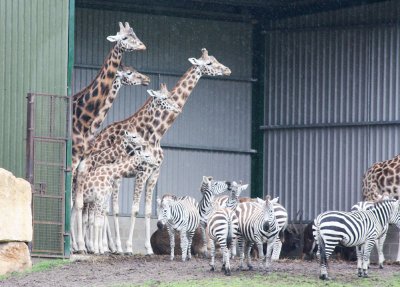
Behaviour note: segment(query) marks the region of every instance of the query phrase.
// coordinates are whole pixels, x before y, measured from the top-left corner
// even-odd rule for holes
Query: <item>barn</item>
[[[372,163],[392,158],[399,153],[400,129],[400,103],[399,94],[400,5],[399,1],[333,0],[268,0],[188,0],[184,1],[132,0],[6,0],[0,2],[0,19],[4,19],[0,29],[0,45],[2,68],[0,75],[0,166],[28,179],[33,185],[34,240],[31,248],[35,255],[55,257],[69,256],[70,243],[71,151],[71,120],[70,97],[90,83],[97,73],[112,45],[106,38],[118,32],[118,21],[129,22],[138,36],[147,46],[146,51],[124,53],[123,62],[152,78],[149,87],[134,86],[121,88],[119,95],[102,126],[124,119],[140,108],[148,96],[147,88],[156,89],[164,82],[171,89],[189,67],[188,57],[199,57],[203,47],[233,71],[229,77],[204,77],[195,88],[183,112],[161,142],[165,155],[159,180],[153,194],[153,218],[157,218],[155,198],[167,193],[192,196],[200,200],[199,186],[203,175],[212,175],[215,179],[242,180],[250,184],[246,196],[279,195],[281,203],[288,209],[290,222],[309,222],[319,213],[326,210],[349,210],[352,204],[362,199],[361,188],[362,175]],[[126,237],[133,196],[134,180],[124,178],[120,195],[121,236]],[[134,252],[143,252],[143,206],[143,196],[134,238]],[[389,243],[386,252],[395,254],[398,245]]]

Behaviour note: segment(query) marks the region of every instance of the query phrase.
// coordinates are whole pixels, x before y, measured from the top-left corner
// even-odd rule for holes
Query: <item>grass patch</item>
[[[50,260],[44,260],[39,262],[35,264],[29,269],[22,272],[14,272],[7,274],[4,275],[0,275],[0,281],[4,280],[11,277],[18,276],[35,272],[40,272],[52,269],[56,267],[68,264],[70,261],[66,259],[52,259]]]
[[[400,275],[394,276],[387,278],[376,277],[367,279],[358,278],[356,277],[349,282],[344,282],[340,280],[322,281],[317,278],[312,278],[301,275],[297,275],[285,273],[272,273],[274,274],[247,276],[238,276],[215,278],[208,278],[197,280],[176,281],[167,283],[158,281],[153,279],[141,284],[133,284],[111,285],[114,287],[138,287],[140,286],[147,287],[198,287],[257,287],[274,286],[285,287],[294,286],[298,287],[321,286],[334,287],[361,286],[366,287],[371,286],[400,286]]]

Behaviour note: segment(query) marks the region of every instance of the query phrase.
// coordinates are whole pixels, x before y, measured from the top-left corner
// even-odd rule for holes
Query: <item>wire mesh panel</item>
[[[61,96],[29,93],[28,98],[27,164],[27,177],[33,187],[33,198],[32,202],[33,222],[33,229],[32,254],[41,256],[60,257],[64,255],[65,178],[66,166],[66,144],[68,137],[68,122],[69,98],[65,96]]]

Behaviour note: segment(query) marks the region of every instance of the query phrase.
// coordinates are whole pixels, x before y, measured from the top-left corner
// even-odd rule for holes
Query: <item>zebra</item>
[[[374,207],[370,209],[350,212],[332,211],[325,212],[319,215],[314,219],[313,232],[314,238],[319,247],[320,275],[320,279],[324,280],[329,279],[327,269],[327,262],[335,247],[339,244],[349,247],[356,246],[358,275],[360,277],[368,277],[367,269],[371,250],[374,244],[375,240],[382,236],[382,232],[389,223],[400,225],[400,221],[399,200],[384,200],[374,204]]]
[[[239,202],[239,197],[242,192],[243,191],[247,189],[248,185],[248,184],[243,185],[241,180],[238,185],[236,182],[232,182],[232,187],[230,192],[229,195],[225,195],[219,196],[214,199],[214,204],[218,204],[220,207],[224,207],[228,208],[232,210],[236,210],[236,208]],[[231,253],[232,258],[236,257],[237,251],[236,245],[237,247],[236,237],[233,240],[232,244]]]
[[[174,195],[165,194],[161,199],[157,198],[158,210],[158,218],[157,227],[161,230],[165,224],[169,233],[171,251],[170,256],[170,261],[174,260],[175,236],[175,230],[180,231],[181,246],[182,252],[182,261],[186,261],[186,258],[191,259],[191,249],[192,241],[195,231],[199,224],[200,218],[198,211],[198,206],[196,200],[193,198],[188,196],[182,197],[177,197]]]
[[[214,211],[210,214],[207,225],[207,230],[209,237],[210,246],[211,252],[211,260],[210,264],[211,268],[211,272],[215,270],[215,242],[219,242],[223,256],[223,262],[222,269],[225,273],[225,275],[229,276],[231,275],[230,260],[230,251],[237,234],[238,228],[238,219],[235,210],[230,208],[224,207],[220,207],[218,203],[214,203],[213,207]]]
[[[275,197],[272,201],[277,224],[279,229],[279,236],[277,236],[275,241],[273,245],[273,249],[271,259],[273,261],[279,260],[280,255],[282,247],[282,240],[283,236],[288,224],[288,214],[286,208],[279,203],[278,204],[279,197]],[[264,204],[265,201],[259,198],[255,199],[259,203]]]
[[[240,257],[240,269],[243,270],[244,250],[244,244],[247,248],[246,252],[247,256],[247,265],[250,270],[252,269],[250,251],[254,243],[257,244],[260,256],[259,257],[259,263],[262,264],[263,258],[263,243],[267,241],[267,247],[265,259],[265,269],[268,270],[269,268],[273,244],[279,234],[279,228],[277,224],[274,212],[273,204],[268,195],[262,207],[258,202],[250,202],[240,203],[236,209],[236,213],[239,221],[238,236],[238,241]]]
[[[379,268],[383,270],[383,263],[385,259],[384,256],[383,249],[383,245],[385,241],[387,234],[388,229],[390,224],[386,224],[386,225],[382,231],[381,236],[378,236],[378,238],[375,242],[375,246],[376,246],[379,258]],[[360,201],[351,207],[351,212],[356,211],[365,210],[363,211],[370,209],[374,207],[374,202],[370,201]],[[369,263],[368,261],[368,265],[369,267]]]
[[[202,236],[203,244],[203,253],[204,257],[207,257],[207,249],[206,232],[206,228],[209,216],[213,208],[212,207],[214,199],[214,196],[222,193],[226,191],[231,189],[232,183],[227,181],[214,181],[212,176],[203,176],[201,185],[200,190],[202,194],[202,198],[198,206],[198,212],[200,216],[200,224]]]

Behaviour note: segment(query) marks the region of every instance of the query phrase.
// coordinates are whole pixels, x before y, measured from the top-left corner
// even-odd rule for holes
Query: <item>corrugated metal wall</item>
[[[303,211],[303,220],[312,220],[318,213],[328,210],[349,210],[352,204],[362,199],[361,182],[363,173],[374,162],[391,158],[400,152],[399,144],[400,124],[393,124],[393,121],[400,121],[399,77],[400,25],[391,23],[398,23],[400,8],[398,1],[387,2],[283,20],[272,23],[266,37],[267,53],[266,103],[265,114],[265,192],[280,196],[282,201],[289,211],[291,220],[298,220],[297,211]]]
[[[164,149],[165,157],[155,195],[170,193],[181,195],[191,195],[200,200],[199,187],[203,175],[213,175],[216,179],[239,180],[250,181],[251,120],[251,78],[251,68],[252,53],[251,40],[252,26],[248,24],[129,13],[86,9],[81,8],[76,11],[75,63],[74,80],[74,92],[78,91],[92,80],[112,45],[105,39],[109,35],[114,35],[118,28],[118,21],[128,21],[138,36],[147,46],[147,51],[124,53],[123,63],[136,67],[140,72],[152,71],[150,87],[123,87],[106,120],[105,126],[112,122],[126,118],[140,108],[147,97],[146,88],[159,89],[159,82],[166,82],[170,90],[180,77],[171,74],[182,75],[190,66],[189,57],[200,57],[200,50],[203,46],[222,63],[231,68],[232,72],[231,79],[201,79],[191,95],[184,110],[162,141],[162,145],[169,147]],[[130,214],[134,181],[124,180],[120,200],[122,214]],[[239,150],[244,152],[217,152],[173,148],[177,146],[192,146],[213,149]],[[143,205],[139,214],[143,214]]]
[[[66,95],[67,88],[68,6],[68,0],[39,0],[35,1],[25,0],[1,0],[0,5],[0,18],[3,22],[0,26],[0,76],[0,166],[13,172],[17,177],[25,177],[26,111],[26,97],[28,92],[34,92]]]

